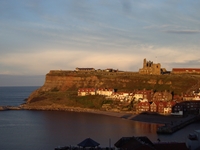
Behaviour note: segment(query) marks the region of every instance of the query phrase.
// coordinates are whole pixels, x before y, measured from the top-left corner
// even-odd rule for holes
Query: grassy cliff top
[[[182,93],[188,93],[199,88],[200,75],[196,74],[184,74],[150,75],[142,75],[135,72],[100,72],[94,71],[88,72],[66,71],[50,71],[46,76],[48,79],[48,86],[51,86],[52,82],[54,82],[54,87],[58,85],[56,85],[57,80],[59,80],[60,87],[63,86],[68,87],[67,91],[68,90],[75,91],[79,88],[99,88],[99,87],[103,88],[107,87],[108,88],[113,88],[118,90],[119,91],[129,91],[145,89],[149,90],[160,91],[165,91],[165,90],[173,92],[180,95]],[[65,88],[61,88],[64,89],[65,91]],[[70,81],[70,86],[69,84]]]

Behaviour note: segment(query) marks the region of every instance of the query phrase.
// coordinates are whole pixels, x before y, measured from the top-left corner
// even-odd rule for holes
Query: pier
[[[196,121],[200,120],[200,115],[193,115],[189,116],[185,118],[184,117],[181,121],[175,122],[171,122],[171,124],[165,124],[165,125],[158,128],[157,131],[158,134],[171,134],[188,125]]]

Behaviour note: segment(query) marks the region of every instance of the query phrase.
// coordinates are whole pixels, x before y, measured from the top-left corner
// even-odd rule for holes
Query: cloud
[[[52,69],[68,69],[72,70],[76,67],[113,68],[124,70],[138,71],[142,64],[143,59],[146,58],[155,62],[160,62],[162,66],[170,69],[181,63],[186,66],[195,66],[198,59],[200,43],[199,38],[200,9],[198,7],[199,2],[175,1],[171,0],[167,1],[160,1],[156,0],[148,1],[144,0],[138,1],[123,0],[119,1],[109,1],[105,0],[99,1],[77,1],[79,0],[67,1],[28,1],[13,2],[9,0],[5,2],[0,2],[0,39],[1,50],[0,51],[0,73],[9,74],[45,74]]]
[[[164,32],[168,33],[179,34],[195,34],[200,33],[200,30],[165,30]]]
[[[199,68],[200,59],[197,59],[197,58],[193,60],[185,60],[174,62],[168,62],[167,65],[174,66],[171,68]]]
[[[7,74],[5,73],[14,74],[20,74],[20,75],[24,74],[26,75],[45,74],[51,70],[73,70],[77,67],[91,67],[103,69],[108,68],[117,68],[123,70],[128,70],[137,59],[137,58],[133,59],[132,56],[128,56],[125,54],[113,53],[107,54],[103,54],[100,52],[94,52],[72,51],[64,51],[66,50],[50,51],[51,50],[45,51],[43,49],[43,51],[35,53],[25,53],[21,54],[17,53],[13,54],[8,54],[5,56],[0,57],[0,61],[1,65],[0,68],[2,66],[0,74]],[[9,72],[5,69],[13,70]]]
[[[96,69],[101,69],[112,68],[127,71],[138,71],[142,66],[143,59],[145,58],[152,61],[156,63],[161,63],[162,67],[167,68],[167,70],[172,70],[170,69],[176,67],[177,64],[181,63],[186,66],[194,67],[199,60],[197,55],[191,52],[185,53],[179,51],[175,48],[171,47],[165,48],[157,47],[153,45],[137,45],[134,47],[130,47],[129,50],[119,52],[109,52],[93,51],[89,51],[75,50],[77,51],[62,49],[58,49],[55,51],[54,49],[42,50],[36,52],[20,53],[13,53],[0,56],[0,74],[31,75],[43,75],[47,73],[51,70],[73,70],[77,67],[92,67]],[[190,60],[195,60],[193,62]]]

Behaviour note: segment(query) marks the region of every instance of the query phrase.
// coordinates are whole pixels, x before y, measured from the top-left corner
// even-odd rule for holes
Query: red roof
[[[107,88],[98,88],[97,91],[113,91],[115,89]]]
[[[150,103],[148,102],[141,102],[137,105],[139,106],[143,106],[148,105],[149,107]]]
[[[175,72],[173,71],[177,72],[175,71],[181,72],[179,71],[184,72],[182,71],[187,72],[185,71],[191,72],[195,71],[200,72],[200,68],[173,68],[172,71]]]
[[[95,90],[95,88],[82,88],[78,89],[78,92],[94,92]]]
[[[151,90],[138,90],[140,91],[136,91],[135,94],[144,94],[151,93],[153,91]]]

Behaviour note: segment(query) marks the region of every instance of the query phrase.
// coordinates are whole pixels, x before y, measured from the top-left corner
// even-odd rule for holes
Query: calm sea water
[[[24,101],[30,94],[30,93],[39,88],[40,87],[35,86],[27,87],[23,86],[25,87],[0,87],[0,106],[18,106],[26,101]]]
[[[109,147],[109,141],[111,141],[111,146],[113,146],[115,142],[122,137],[129,136],[146,136],[155,143],[158,137],[162,141],[185,141],[188,134],[192,132],[196,129],[200,129],[200,123],[196,123],[192,124],[177,132],[171,135],[157,135],[156,130],[159,125],[157,124],[144,123],[113,117],[101,115],[86,113],[82,113],[59,111],[38,111],[16,110],[10,111],[0,111],[0,150],[52,150],[58,146],[63,146],[70,145],[75,146],[83,140],[89,137],[100,143],[100,146],[105,147]],[[24,103],[24,99],[28,97],[32,91],[33,91],[39,87],[0,87],[0,105],[7,105],[16,106],[22,103]]]

